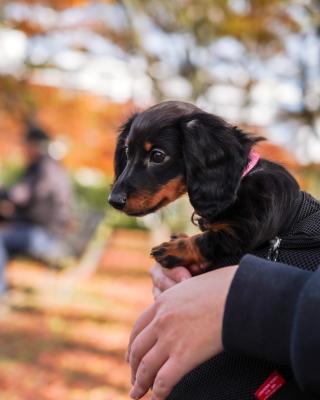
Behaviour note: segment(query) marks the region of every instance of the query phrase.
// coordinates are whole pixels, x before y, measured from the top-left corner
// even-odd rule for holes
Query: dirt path
[[[92,277],[75,282],[72,287],[65,284],[63,274],[50,271],[42,266],[22,261],[14,261],[8,270],[10,283],[14,286],[11,297],[13,309],[9,314],[0,318],[0,400],[116,400],[129,399],[129,371],[124,359],[125,350],[131,326],[138,314],[152,301],[150,280],[147,272],[151,261],[148,254],[150,248],[148,235],[140,232],[118,231],[113,235],[100,263],[98,270]]]

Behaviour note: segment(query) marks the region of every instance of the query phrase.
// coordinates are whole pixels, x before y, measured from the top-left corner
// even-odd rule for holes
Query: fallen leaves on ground
[[[53,271],[35,263],[24,260],[17,260],[11,263],[8,269],[9,281],[13,288],[10,295],[11,311],[0,318],[0,400],[120,400],[129,399],[130,379],[129,369],[124,360],[126,347],[132,324],[140,312],[152,301],[150,280],[148,274],[148,269],[151,261],[149,257],[149,239],[147,233],[124,231],[118,231],[112,236],[95,275],[84,280],[76,277],[71,283],[65,279],[65,273]]]

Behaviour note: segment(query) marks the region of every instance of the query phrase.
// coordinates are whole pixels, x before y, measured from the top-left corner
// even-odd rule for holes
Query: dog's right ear
[[[136,117],[137,117],[138,113],[135,113],[122,125],[119,131],[118,139],[117,140],[115,153],[114,160],[114,164],[115,180],[119,177],[125,168],[127,160],[125,143],[130,131],[132,124]]]
[[[236,199],[241,180],[241,176],[248,161],[248,156],[251,148],[259,139],[253,138],[238,129],[217,116],[203,112],[197,112],[190,115],[183,119],[181,124],[183,137],[183,155],[185,162],[186,181],[190,202],[198,215],[210,221],[214,220],[215,216],[230,206]]]

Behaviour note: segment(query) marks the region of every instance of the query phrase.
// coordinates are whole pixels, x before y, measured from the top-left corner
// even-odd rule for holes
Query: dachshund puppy
[[[171,240],[152,249],[151,255],[164,267],[171,268],[179,265],[190,266],[194,264],[208,265],[217,259],[232,255],[242,255],[265,244],[290,226],[300,191],[298,184],[288,171],[279,165],[258,157],[253,148],[256,143],[263,139],[252,136],[229,124],[219,117],[205,112],[191,104],[175,101],[161,103],[131,117],[123,126],[118,137],[115,155],[115,178],[109,201],[113,207],[133,216],[143,216],[157,210],[187,193],[198,219],[198,224],[202,233],[189,237],[182,235],[173,237]]]

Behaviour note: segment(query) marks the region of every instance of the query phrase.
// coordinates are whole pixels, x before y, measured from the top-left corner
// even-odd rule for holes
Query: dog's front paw
[[[192,238],[184,237],[182,238],[172,239],[171,241],[162,243],[161,245],[157,246],[152,249],[151,254],[156,260],[159,263],[164,267],[168,268],[172,268],[178,266],[188,266],[194,264],[202,263],[203,259],[200,254],[195,242]]]
[[[155,247],[151,250],[151,254],[156,260],[159,263],[164,267],[168,268],[172,268],[178,266],[184,265],[183,262],[183,255],[181,251],[179,251],[178,245],[179,239],[173,239],[169,242],[165,242],[160,245]]]
[[[174,233],[172,234],[171,234],[170,238],[171,240],[178,239],[187,239],[189,236],[187,234],[183,233]]]

